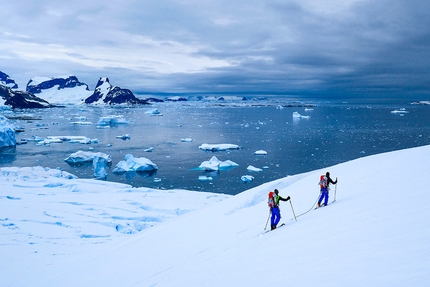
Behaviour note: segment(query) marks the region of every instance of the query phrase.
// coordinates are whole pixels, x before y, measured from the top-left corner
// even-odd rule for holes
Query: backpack
[[[276,205],[275,202],[274,193],[272,190],[270,193],[269,191],[268,198],[268,204],[270,208],[271,206],[271,208],[275,206]]]
[[[320,178],[319,184],[321,189],[323,188],[327,188],[327,179],[325,175],[321,175]]]

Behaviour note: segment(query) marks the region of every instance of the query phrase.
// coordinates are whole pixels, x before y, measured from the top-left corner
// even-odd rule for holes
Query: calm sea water
[[[67,164],[64,159],[78,150],[108,153],[114,160],[108,172],[108,180],[130,184],[136,187],[147,187],[165,189],[184,189],[234,194],[272,180],[333,165],[361,157],[391,151],[430,144],[430,106],[411,105],[407,102],[358,102],[353,103],[335,102],[318,102],[309,100],[305,102],[314,105],[313,110],[306,112],[304,107],[287,107],[288,103],[271,101],[244,105],[240,104],[230,104],[224,105],[196,102],[158,104],[151,107],[127,108],[108,108],[74,107],[16,112],[39,116],[41,120],[15,120],[16,124],[24,128],[25,132],[17,134],[17,140],[35,137],[78,135],[100,140],[98,144],[72,144],[68,142],[37,147],[34,142],[0,150],[0,166],[41,166],[53,168],[61,168],[82,178],[93,178],[92,163],[77,166]],[[127,153],[137,157],[146,157],[159,166],[158,171],[152,174],[130,172],[118,175],[111,172],[115,166]],[[237,168],[209,173],[195,169],[204,161],[208,160],[215,155],[220,161],[230,160],[239,164]],[[99,117],[108,115],[123,115],[131,123],[104,129],[95,128]],[[205,152],[198,148],[202,143],[215,144],[227,143],[240,145],[242,149],[222,152]],[[71,125],[80,117],[84,117],[93,125]],[[157,107],[163,116],[151,116],[144,112]],[[254,181],[246,184],[240,180],[243,175],[254,175]],[[263,168],[263,172],[250,172],[246,169],[250,165],[259,168]],[[310,118],[293,119],[292,115],[295,111]],[[213,177],[212,181],[198,181],[201,175]],[[258,150],[268,151],[266,156],[253,155]],[[117,136],[130,134],[130,140],[120,140]],[[405,108],[408,113],[401,114],[390,111]],[[191,138],[193,142],[181,142],[185,138]],[[145,152],[149,147],[153,147],[153,152]]]

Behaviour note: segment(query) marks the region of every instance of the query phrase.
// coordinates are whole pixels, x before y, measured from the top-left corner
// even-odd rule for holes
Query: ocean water
[[[240,103],[226,103],[188,102],[162,103],[149,107],[119,108],[74,107],[13,112],[5,116],[32,115],[32,119],[14,119],[15,124],[26,130],[17,134],[17,140],[50,136],[84,136],[98,139],[98,144],[74,144],[67,142],[38,146],[32,140],[26,144],[0,150],[0,167],[11,166],[41,166],[62,169],[83,178],[93,178],[93,164],[69,165],[63,160],[78,150],[108,153],[113,161],[108,170],[108,180],[132,185],[163,189],[183,189],[234,194],[275,179],[330,166],[364,156],[430,144],[430,106],[411,105],[408,101],[387,102],[367,101],[346,102],[296,101],[271,100],[262,102]],[[129,172],[122,174],[111,173],[115,166],[127,153],[137,157],[145,157],[156,163],[159,169],[153,173]],[[230,160],[237,163],[238,167],[216,172],[205,172],[197,169],[202,162],[208,160],[214,155],[221,161]],[[126,125],[119,125],[106,129],[96,129],[98,118],[106,115],[123,115],[130,123]],[[240,146],[239,150],[208,152],[200,150],[199,145],[204,144],[236,144]],[[241,182],[242,175],[253,175],[254,181],[247,183]],[[93,123],[89,125],[74,125],[69,123],[83,119]],[[156,108],[161,112],[161,116],[148,115],[144,112]],[[251,165],[264,170],[260,172],[251,172],[246,169]],[[293,111],[310,118],[293,119]],[[265,150],[268,155],[253,155],[256,150]],[[210,176],[212,181],[200,181],[198,176]],[[127,134],[131,135],[129,140],[123,140],[116,137]],[[407,113],[391,113],[404,107]],[[305,110],[304,103],[312,106],[311,110]],[[192,142],[182,142],[186,138],[191,138]],[[143,151],[152,147],[152,152]]]

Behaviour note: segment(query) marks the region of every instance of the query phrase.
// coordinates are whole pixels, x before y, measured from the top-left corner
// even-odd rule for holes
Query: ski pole
[[[336,177],[335,191],[334,201],[336,201],[336,197],[337,187],[337,179]]]
[[[297,220],[293,207],[291,200],[290,198],[289,202],[290,200],[290,203],[292,210],[295,220],[296,222]]]
[[[269,210],[269,216],[268,216],[264,230],[265,231],[267,227],[269,219],[271,214],[271,210]]]

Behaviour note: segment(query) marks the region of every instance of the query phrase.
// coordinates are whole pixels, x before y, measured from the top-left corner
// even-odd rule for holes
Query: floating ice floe
[[[257,168],[251,165],[250,164],[247,168],[248,171],[257,172],[259,172],[264,171],[260,168]]]
[[[411,104],[418,105],[430,105],[430,101],[420,101],[416,102],[412,102]]]
[[[76,122],[71,122],[68,124],[75,125],[92,125],[92,122],[86,121],[74,121]]]
[[[250,175],[245,175],[241,177],[241,179],[244,183],[251,182],[254,180],[254,177]]]
[[[194,141],[190,138],[185,138],[180,140],[182,141],[180,142],[190,142]]]
[[[162,116],[162,115],[159,111],[158,109],[151,109],[147,111],[146,110],[145,114],[153,115]]]
[[[100,117],[97,124],[100,127],[111,126],[123,124],[129,124],[129,123],[125,118],[123,115],[109,115],[111,116]]]
[[[201,181],[211,181],[214,179],[212,177],[208,176],[199,176],[198,180]]]
[[[61,143],[65,141],[67,141],[71,143],[79,143],[83,144],[98,143],[98,139],[91,139],[84,136],[48,136],[44,139],[36,136],[33,136],[33,140],[40,144]]]
[[[126,134],[121,136],[117,136],[115,137],[123,140],[128,140],[126,139],[130,140],[130,135],[128,134]]]
[[[402,114],[409,113],[409,111],[405,111],[407,110],[403,108],[399,110],[394,110],[390,112],[393,113],[397,113]]]
[[[203,144],[199,146],[199,150],[200,149],[207,151],[212,151],[212,152],[216,151],[235,150],[240,149],[241,148],[237,145],[233,144]]]
[[[154,148],[155,147],[150,147],[146,149],[144,149],[144,152],[152,152]]]
[[[255,152],[254,151],[254,155],[267,155],[267,152],[263,150],[259,150]]]
[[[220,161],[217,157],[213,156],[209,161],[204,161],[200,164],[199,169],[207,171],[216,171],[224,169],[226,169],[234,167],[239,166],[238,164],[230,160],[224,161]]]
[[[82,151],[80,150],[74,153],[73,153],[68,157],[64,160],[68,163],[76,164],[80,163],[89,162],[93,162],[94,158],[97,157],[104,158],[108,164],[112,162],[111,156],[107,154],[100,152],[94,152]]]
[[[312,108],[305,108],[305,112],[311,111],[315,110]]]
[[[297,112],[293,112],[293,118],[297,118],[295,119],[302,118],[308,119],[311,117],[309,116],[304,116],[300,114]]]
[[[131,171],[153,171],[158,169],[157,165],[155,164],[150,160],[144,157],[136,158],[132,155],[131,154],[127,154],[126,156],[125,154],[125,160],[121,161],[117,164],[115,168],[112,172],[115,173],[119,173]]]

